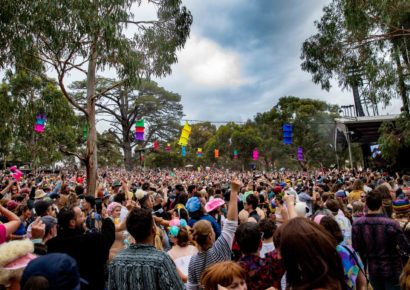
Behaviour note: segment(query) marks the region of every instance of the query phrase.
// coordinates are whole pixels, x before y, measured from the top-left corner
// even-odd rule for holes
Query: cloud
[[[180,72],[196,84],[216,88],[231,87],[235,87],[243,85],[250,82],[242,76],[241,67],[241,56],[237,53],[231,50],[225,49],[213,41],[193,34],[187,42],[184,49],[178,54]]]

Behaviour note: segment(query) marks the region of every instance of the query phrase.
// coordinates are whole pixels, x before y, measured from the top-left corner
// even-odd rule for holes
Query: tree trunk
[[[91,57],[88,65],[87,86],[87,113],[88,111],[87,119],[89,130],[87,137],[86,163],[87,179],[87,195],[91,195],[94,196],[96,191],[97,175],[98,164],[97,161],[97,142],[96,119],[96,99],[95,95],[96,77],[96,60],[97,54],[96,47],[96,43],[94,43],[91,48]]]
[[[123,143],[124,159],[125,169],[128,171],[132,171],[133,169],[132,150],[131,145],[131,141],[127,139],[125,139]]]
[[[409,113],[409,100],[407,96],[407,92],[404,75],[403,73],[403,69],[400,58],[400,53],[399,49],[397,42],[393,42],[394,47],[395,51],[393,53],[397,67],[397,72],[399,80],[399,84],[398,84],[400,96],[401,96],[403,104],[403,108],[406,113]]]

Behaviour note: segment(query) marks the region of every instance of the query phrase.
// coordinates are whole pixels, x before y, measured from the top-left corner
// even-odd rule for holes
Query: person
[[[401,289],[410,289],[410,258],[405,265],[405,266],[400,276],[400,283]]]
[[[172,248],[168,253],[176,265],[178,269],[183,275],[181,275],[181,279],[186,283],[188,276],[188,268],[191,257],[198,252],[197,248],[194,246],[189,244],[190,240],[189,233],[187,227],[186,220],[174,219],[176,225],[171,226],[169,231],[171,242],[174,244]]]
[[[332,213],[332,214],[339,225],[344,237],[344,241],[346,244],[351,245],[352,243],[351,238],[352,232],[352,228],[350,220],[346,217],[341,209],[340,202],[334,199],[330,199],[326,201],[326,206]]]
[[[84,197],[82,204],[82,209],[84,212],[86,216],[85,224],[86,226],[86,230],[90,232],[97,232],[100,230],[101,226],[101,216],[96,212],[95,207],[95,203],[96,205],[95,198],[92,196],[88,195]]]
[[[215,233],[217,238],[220,236],[221,232],[221,227],[213,217],[208,214],[205,213],[205,210],[201,203],[200,199],[198,197],[194,196],[194,197],[189,198],[186,204],[186,208],[189,214],[190,218],[188,221],[188,226],[193,227],[196,222],[203,220],[205,220],[211,223],[213,230]]]
[[[211,266],[205,270],[201,278],[201,283],[204,287],[205,290],[218,290],[222,289],[235,290],[248,290],[247,285],[245,280],[246,276],[246,271],[234,262],[230,261],[224,261]]]
[[[209,266],[218,262],[231,260],[231,250],[234,237],[238,222],[238,210],[237,195],[240,190],[241,184],[237,181],[233,181],[231,184],[231,190],[228,208],[227,219],[221,234],[215,242],[215,233],[209,221],[205,220],[201,220],[194,224],[192,231],[193,239],[195,242],[199,252],[191,258],[188,270],[188,279],[187,290],[195,290],[200,288],[200,278],[205,269]]]
[[[270,219],[265,219],[259,222],[259,229],[262,234],[262,246],[260,250],[260,256],[261,258],[265,258],[265,254],[266,254],[275,250],[275,247],[273,241],[273,237],[274,233],[277,228],[275,222]]]
[[[154,248],[154,240],[156,233],[156,226],[152,214],[152,210],[141,208],[135,208],[129,212],[126,222],[126,226],[127,230],[134,239],[136,243],[129,246],[129,248],[123,250],[114,258],[109,267],[108,288],[113,290],[118,289],[155,289],[162,290],[173,289],[177,290],[186,288],[177,273],[177,269],[170,256]]]
[[[365,194],[364,188],[363,187],[364,185],[361,179],[356,179],[353,184],[352,191],[350,192],[348,196],[348,200],[349,204],[353,204],[356,201],[360,201],[362,193],[363,194]]]
[[[261,232],[257,223],[247,222],[240,225],[237,230],[235,235],[242,255],[238,262],[240,266],[244,269],[247,274],[246,278],[246,282],[249,289],[264,290],[270,287],[280,288],[280,281],[285,272],[284,266],[279,258],[277,251],[272,251],[266,254],[264,258],[261,258],[259,253],[261,245]]]
[[[4,243],[7,239],[8,235],[9,236],[16,231],[19,227],[21,223],[21,221],[19,217],[12,212],[7,209],[0,204],[0,214],[6,218],[8,222],[4,223],[0,223],[0,244]]]
[[[259,199],[251,192],[247,192],[249,193],[245,193],[244,198],[244,203],[243,201],[244,208],[249,214],[249,218],[252,218],[256,220],[256,222],[258,222],[262,219],[256,210],[258,206],[259,202]]]
[[[409,254],[410,245],[401,228],[398,222],[390,218],[386,217],[383,213],[383,199],[384,197],[380,191],[375,190],[368,193],[366,200],[366,204],[368,208],[368,212],[365,216],[360,218],[353,224],[352,233],[352,243],[353,247],[361,256],[368,268],[370,282],[375,290],[382,289],[400,289],[399,280],[399,276],[402,270],[402,265],[398,248]]]
[[[53,253],[35,259],[29,262],[24,271],[20,281],[20,286],[22,290],[80,290],[80,275],[76,261],[71,257],[65,254],[57,253]]]
[[[84,214],[78,206],[71,209],[62,209],[58,215],[58,232],[57,236],[47,241],[46,245],[48,249],[48,253],[66,253],[75,259],[78,265],[81,277],[87,282],[82,284],[82,289],[93,289],[97,290],[104,289],[104,268],[109,255],[109,251],[115,239],[115,229],[114,224],[109,218],[105,217],[102,220],[101,232],[85,232]]]
[[[115,226],[116,231],[115,236],[115,240],[113,244],[110,249],[109,256],[109,261],[113,261],[112,260],[118,253],[118,252],[124,248],[124,233],[122,229],[121,228],[120,218],[121,210],[122,205],[116,202],[113,202],[108,205],[107,209],[107,213],[108,215],[112,220]]]
[[[345,277],[345,281],[349,289],[365,289],[366,284],[366,276],[364,267],[359,255],[355,251],[351,246],[345,243],[343,235],[339,225],[334,219],[333,217],[327,216],[322,216],[318,221],[321,226],[336,240],[338,244],[336,249],[342,261]]]
[[[34,249],[33,244],[29,239],[25,239],[23,240],[19,240],[11,241],[4,243],[0,245],[0,289],[19,289],[19,281],[24,269],[30,261],[37,258],[33,253]]]
[[[221,206],[222,208],[225,204],[225,202],[223,199],[219,198],[215,198],[207,202],[204,208],[207,213],[215,219],[220,226],[222,228],[225,221],[225,218],[221,210]]]
[[[336,242],[323,228],[312,221],[302,217],[293,218],[291,214],[291,219],[276,230],[274,238],[274,243],[280,254],[286,270],[286,278],[289,289],[318,289],[339,290],[348,289],[344,281],[344,273],[342,263],[336,250]]]

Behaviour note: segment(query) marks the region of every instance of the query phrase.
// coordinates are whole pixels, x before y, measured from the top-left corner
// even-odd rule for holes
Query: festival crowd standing
[[[26,173],[17,181],[8,170],[0,172],[0,289],[96,289],[242,289],[327,289],[331,290],[358,289],[388,290],[393,289],[410,289],[410,218],[410,176],[369,170],[364,171],[327,169],[309,172],[275,171],[270,173],[229,171],[214,168],[198,171],[183,169],[134,170],[130,173],[116,167],[99,172],[97,189],[94,196],[85,195],[87,186],[83,172],[39,173]]]

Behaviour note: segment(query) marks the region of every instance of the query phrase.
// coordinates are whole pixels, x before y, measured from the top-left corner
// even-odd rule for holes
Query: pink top
[[[6,228],[3,224],[0,224],[0,244],[4,243],[5,242],[7,237]]]

